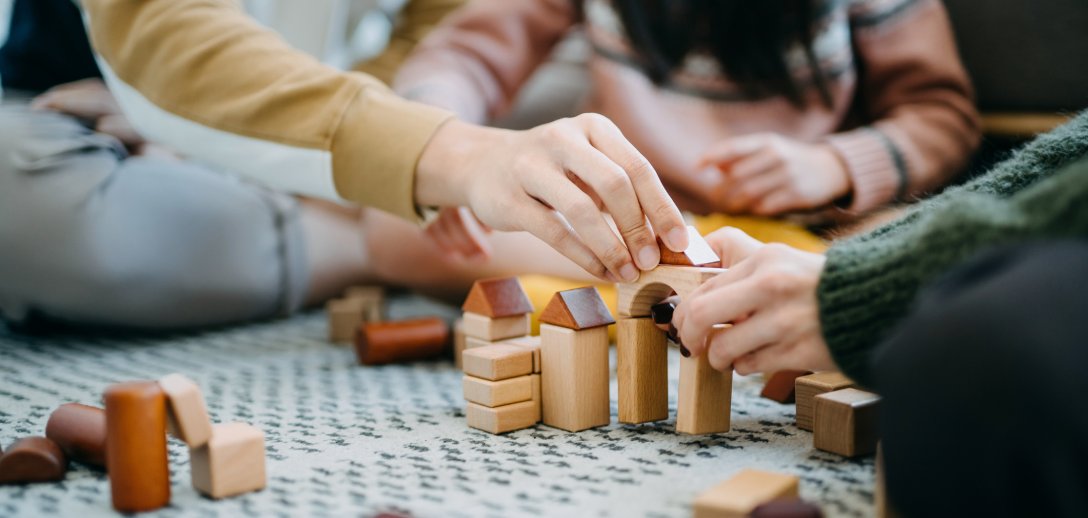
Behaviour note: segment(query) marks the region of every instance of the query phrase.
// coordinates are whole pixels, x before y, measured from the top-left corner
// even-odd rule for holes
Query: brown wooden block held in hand
[[[493,344],[486,346],[467,349],[463,355],[463,372],[467,375],[488,380],[496,381],[531,374],[533,370],[533,356],[531,351],[518,346],[501,344]]]
[[[542,346],[541,351],[542,414],[544,424],[573,432],[610,424],[609,369],[609,353],[608,328],[604,326],[578,330],[541,323]]]
[[[103,409],[77,403],[67,403],[59,407],[51,414],[46,426],[46,436],[57,444],[70,460],[100,468],[106,468],[106,447],[107,435],[105,411]]]
[[[693,503],[694,518],[745,518],[757,507],[767,502],[785,499],[797,499],[799,492],[799,480],[796,476],[749,469],[744,469],[731,478],[700,494]]]
[[[516,277],[498,278],[482,279],[475,282],[462,306],[462,311],[474,313],[491,318],[499,318],[532,313],[534,309],[519,281]]]
[[[489,407],[495,407],[532,400],[533,393],[532,378],[527,375],[496,381],[492,381],[471,376],[463,376],[463,393],[466,401]]]
[[[879,395],[852,388],[848,388],[817,395],[815,399],[814,432],[814,448],[849,457],[871,454],[875,452],[878,439],[878,423]]]
[[[165,395],[159,384],[154,381],[138,381],[115,384],[108,387],[104,393],[107,428],[107,468],[111,491],[113,507],[118,511],[128,513],[155,510],[168,504],[170,500],[170,487],[166,431],[167,413]]]
[[[464,332],[467,337],[473,337],[484,340],[493,341],[528,335],[531,330],[531,314],[526,314],[497,318],[493,318],[469,312],[463,314]]]
[[[651,318],[619,318],[617,334],[617,374],[619,423],[642,423],[668,419],[668,354],[665,333],[656,327]]]
[[[800,377],[795,380],[796,420],[798,428],[809,431],[813,431],[814,400],[815,396],[823,393],[853,387],[855,383],[840,372],[830,371],[824,371]]]
[[[191,449],[191,478],[193,487],[202,494],[217,499],[263,489],[266,484],[264,433],[251,425],[242,423],[214,424],[212,438],[202,447]]]
[[[58,481],[63,479],[67,471],[67,459],[63,451],[54,441],[45,437],[33,436],[21,439],[12,444],[0,457],[0,485],[7,484],[21,484]]]
[[[681,357],[680,364],[677,404],[676,431],[680,433],[693,434],[709,434],[729,431],[730,427],[732,371],[724,373],[714,370],[704,354],[698,357]]]
[[[660,264],[667,265],[694,266],[719,267],[722,261],[706,241],[693,226],[688,225],[687,229],[689,245],[684,252],[674,252],[666,247],[659,238],[658,242],[660,249]]]
[[[466,420],[470,427],[486,431],[490,433],[497,434],[530,427],[538,422],[539,408],[534,401],[525,401],[523,402],[491,408],[469,402],[466,408]]]
[[[159,383],[167,397],[168,409],[168,428],[171,434],[185,442],[190,447],[199,447],[206,443],[210,438],[212,430],[212,423],[208,415],[204,399],[198,385],[190,379],[180,374],[174,373],[160,379]]]
[[[797,378],[810,374],[810,371],[782,370],[772,374],[764,386],[761,392],[761,397],[773,400],[780,403],[793,403],[795,400],[795,382]]]
[[[356,330],[355,347],[358,363],[365,365],[376,365],[419,361],[443,355],[451,345],[449,327],[443,319],[435,317],[400,321],[363,324]]]

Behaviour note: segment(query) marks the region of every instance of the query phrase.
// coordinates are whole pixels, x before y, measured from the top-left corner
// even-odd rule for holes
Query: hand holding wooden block
[[[103,409],[75,403],[69,403],[60,406],[51,414],[46,426],[46,437],[55,442],[70,460],[101,468],[106,468],[106,446],[107,436],[105,411]]]
[[[53,441],[45,437],[32,436],[21,439],[12,444],[0,457],[0,485],[7,484],[21,484],[58,481],[63,479],[67,471],[68,460],[59,446]]]
[[[688,225],[687,229],[689,245],[685,252],[674,252],[665,246],[658,240],[660,251],[660,264],[665,265],[720,267],[721,260],[706,241],[693,226]]]
[[[259,429],[244,423],[214,424],[211,439],[202,447],[191,449],[191,474],[193,487],[202,494],[217,499],[263,489],[266,483],[264,435]]]
[[[848,388],[817,395],[815,399],[814,434],[814,448],[850,457],[875,453],[878,437],[878,404],[880,399],[878,395],[852,388]]]
[[[639,279],[633,283],[617,284],[617,314],[624,317],[647,317],[651,315],[651,307],[661,302],[674,292],[682,298],[692,292],[701,284],[726,270],[719,268],[661,265],[649,271],[641,272]]]
[[[797,499],[799,492],[799,479],[795,476],[749,469],[744,469],[729,479],[700,494],[693,504],[694,518],[745,518],[758,506],[767,502],[783,499]]]
[[[197,384],[190,379],[180,374],[174,373],[160,379],[159,383],[166,395],[168,406],[168,428],[171,434],[185,442],[190,447],[199,447],[206,443],[210,438],[212,430],[212,423],[208,415],[203,396]]]

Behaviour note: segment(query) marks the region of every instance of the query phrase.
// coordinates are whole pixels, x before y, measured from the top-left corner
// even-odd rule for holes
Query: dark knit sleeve
[[[1068,126],[1032,144],[982,178],[921,203],[909,216],[866,235],[836,244],[829,251],[818,291],[822,330],[837,364],[851,377],[863,383],[869,382],[868,368],[871,351],[906,314],[921,287],[986,248],[1037,239],[1079,237],[1088,239],[1088,160],[1077,161],[1064,167],[1048,169],[1048,163],[1069,164],[1073,152],[1079,148],[1081,157],[1088,155],[1088,117],[1082,116],[1074,121],[1081,131],[1071,133]],[[1066,138],[1052,139],[1062,133]]]

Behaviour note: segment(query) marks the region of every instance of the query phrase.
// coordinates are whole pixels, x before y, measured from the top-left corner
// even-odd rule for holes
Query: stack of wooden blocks
[[[334,343],[345,344],[351,343],[357,329],[365,322],[380,322],[383,318],[384,292],[382,288],[373,286],[357,286],[348,289],[342,298],[330,300],[326,305],[326,309],[328,320],[329,341]]]
[[[516,277],[481,279],[473,285],[462,307],[464,317],[455,324],[455,342],[460,341],[464,344],[455,344],[455,359],[459,359],[464,350],[496,344],[506,344],[528,349],[533,352],[534,364],[534,371],[539,373],[539,337],[530,336],[531,328],[531,315],[534,309],[519,281]]]
[[[839,372],[819,372],[796,378],[796,414],[798,427],[813,432],[813,443],[815,448],[849,457],[868,455],[875,452],[878,439],[877,423],[880,396],[856,388],[854,382]]]

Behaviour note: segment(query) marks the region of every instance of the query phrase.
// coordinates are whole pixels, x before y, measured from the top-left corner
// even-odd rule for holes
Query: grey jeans
[[[128,156],[116,138],[93,132],[68,116],[32,111],[21,105],[0,105],[0,316],[15,323],[35,315],[66,322],[151,329],[172,329],[229,323],[286,314],[300,307],[308,281],[303,232],[299,221],[297,201],[291,196],[269,190],[191,162]]]

